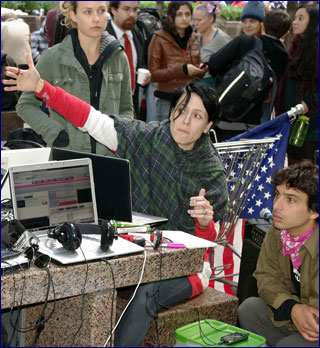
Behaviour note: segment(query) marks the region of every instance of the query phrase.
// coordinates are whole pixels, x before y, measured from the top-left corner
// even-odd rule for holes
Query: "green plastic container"
[[[263,337],[242,329],[216,320],[208,319],[204,319],[199,322],[195,322],[182,327],[175,330],[174,337],[176,341],[175,347],[210,347],[214,346],[223,347],[258,347],[263,345],[267,340]],[[248,339],[230,344],[218,344],[221,337],[235,332],[240,332],[248,334]]]

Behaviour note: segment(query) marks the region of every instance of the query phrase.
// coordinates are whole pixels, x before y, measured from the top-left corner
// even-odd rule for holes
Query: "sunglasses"
[[[47,267],[51,260],[50,256],[43,254],[36,255],[39,249],[39,246],[36,244],[31,244],[31,246],[30,247],[26,249],[25,254],[26,258],[37,267],[42,269]]]

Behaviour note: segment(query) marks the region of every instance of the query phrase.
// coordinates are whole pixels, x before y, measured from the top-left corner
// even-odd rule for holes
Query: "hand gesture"
[[[192,77],[196,77],[201,78],[205,75],[206,69],[202,69],[192,64],[188,64],[187,67],[188,72],[188,76]]]
[[[319,341],[319,326],[315,319],[315,317],[319,318],[319,311],[317,308],[310,306],[306,304],[295,304],[292,309],[291,313],[291,317],[293,322],[300,333],[305,340],[310,341]]]
[[[199,193],[199,196],[193,197],[190,198],[190,206],[194,208],[192,209],[187,211],[190,216],[197,219],[200,226],[204,228],[208,227],[210,223],[213,218],[214,212],[213,208],[208,200],[206,200],[205,195],[205,189],[201,189]]]
[[[33,91],[40,92],[43,87],[43,79],[42,81],[38,72],[34,66],[31,54],[27,54],[26,59],[28,66],[28,70],[22,70],[16,67],[5,67],[5,75],[10,77],[13,79],[6,80],[2,80],[3,84],[11,87],[4,87],[4,91],[17,91],[15,90],[24,91]]]

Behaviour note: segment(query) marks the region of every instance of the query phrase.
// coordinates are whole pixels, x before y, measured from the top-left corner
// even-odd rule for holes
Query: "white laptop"
[[[66,251],[58,241],[47,238],[47,231],[65,222],[84,223],[91,223],[98,224],[95,193],[91,159],[75,159],[77,160],[56,161],[31,165],[13,166],[9,168],[10,185],[12,197],[13,209],[15,218],[19,220],[26,229],[34,233],[40,238],[39,251],[49,255],[54,260],[62,264],[66,264],[122,255],[143,251],[144,249],[133,243],[127,242],[118,244],[116,240],[108,252],[103,252],[100,248],[100,236],[83,236],[81,247],[85,255],[84,259],[80,248],[75,251]]]

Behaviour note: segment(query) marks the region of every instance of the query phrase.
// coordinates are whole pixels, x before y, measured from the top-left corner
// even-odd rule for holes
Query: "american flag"
[[[234,228],[234,233],[230,234],[229,242],[241,255],[244,233],[244,219],[256,218],[260,218],[260,212],[263,208],[267,208],[272,212],[273,196],[272,175],[277,168],[283,168],[288,139],[290,131],[290,120],[288,114],[285,113],[268,122],[228,140],[228,142],[236,141],[244,139],[249,139],[278,138],[280,139],[270,143],[262,161],[255,158],[259,164],[258,168],[250,168],[257,173],[251,189],[243,190],[243,184],[237,190],[242,191],[246,194],[248,190],[249,194],[243,200],[245,206]],[[212,267],[214,270],[214,275],[237,283],[240,266],[240,258],[228,248],[218,244],[214,249]],[[235,183],[239,177],[246,176],[246,168],[242,166],[248,157],[247,153],[235,156],[227,152],[222,160],[228,174],[229,174],[228,187],[230,199],[233,197],[240,199],[241,192],[235,193]],[[212,279],[208,285],[220,291],[235,295],[231,285]],[[231,210],[229,215],[233,216],[234,210],[231,204]],[[231,180],[235,177],[235,181]],[[228,214],[226,216],[228,220]]]
[[[257,127],[230,139],[227,141],[237,141],[241,139],[262,139],[266,137],[278,137],[279,139],[272,143],[270,143],[262,161],[259,169],[247,198],[245,206],[239,218],[250,219],[260,217],[260,211],[264,208],[268,208],[272,213],[273,199],[273,193],[272,176],[277,168],[283,168],[284,164],[287,146],[290,130],[290,120],[287,112]],[[231,181],[228,186],[229,194],[232,194],[233,185]],[[241,168],[241,163],[239,166],[239,171]]]

